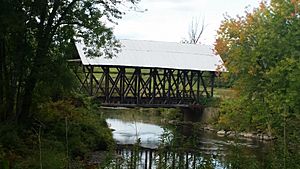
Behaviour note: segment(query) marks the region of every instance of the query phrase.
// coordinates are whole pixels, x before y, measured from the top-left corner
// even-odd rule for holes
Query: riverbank
[[[22,123],[10,122],[0,124],[0,168],[7,169],[11,168],[18,169],[24,169],[28,168],[32,169],[43,168],[51,169],[64,168],[86,168],[86,166],[91,165],[91,152],[102,151],[108,152],[113,150],[115,145],[112,134],[105,121],[98,112],[99,105],[94,104],[90,98],[79,96],[75,96],[52,102],[44,103],[39,106],[39,109],[32,113],[32,119]],[[104,154],[109,155],[109,153]]]
[[[267,141],[271,141],[276,139],[276,137],[274,136],[269,135],[260,131],[260,132],[255,131],[249,132],[241,132],[229,130],[225,130],[221,129],[221,130],[214,126],[210,124],[204,124],[200,122],[194,123],[196,122],[187,122],[172,120],[168,121],[166,121],[165,124],[172,125],[183,125],[192,126],[198,130],[200,130],[206,132],[215,134],[216,136],[223,137],[235,138],[246,139],[251,139],[260,141],[264,142]]]
[[[185,164],[192,169],[194,164],[196,168],[231,168],[230,166],[234,165],[240,168],[246,168],[251,165],[261,166],[257,168],[263,168],[268,165],[263,162],[268,161],[264,154],[269,153],[271,144],[264,144],[263,142],[244,140],[246,139],[219,137],[216,133],[200,130],[199,123],[185,123],[186,125],[177,120],[177,124],[169,125],[166,120],[162,120],[164,112],[159,113],[154,111],[137,109],[115,110],[107,110],[101,110],[109,125],[113,132],[114,138],[119,146],[115,151],[115,158],[111,164],[112,168],[124,168],[132,166],[137,166],[137,168],[145,168],[145,166],[161,166],[169,168],[185,168]]]
[[[109,112],[111,116],[115,118],[119,118],[125,121],[135,121],[139,122],[152,123],[164,125],[194,125],[196,129],[214,134],[220,137],[228,137],[232,138],[235,137],[245,139],[252,139],[264,142],[269,141],[276,139],[276,137],[265,132],[261,130],[255,131],[247,130],[249,131],[241,131],[224,128],[223,126],[218,123],[220,116],[219,110],[221,110],[217,107],[206,107],[202,115],[201,122],[191,123],[193,122],[183,121],[183,113],[178,109],[174,108],[170,109],[162,108],[157,109],[151,108],[146,108],[148,109],[142,108],[131,109],[125,108],[121,109],[121,108],[116,109],[112,108],[103,108],[104,112]],[[121,111],[123,113],[117,113]],[[149,114],[146,117],[145,114]]]

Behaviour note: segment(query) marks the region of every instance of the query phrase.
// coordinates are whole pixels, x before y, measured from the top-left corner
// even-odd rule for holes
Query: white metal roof
[[[226,71],[225,66],[220,70],[220,65],[223,65],[223,62],[220,56],[214,54],[212,47],[207,45],[191,44],[184,44],[173,42],[146,41],[144,40],[120,40],[121,44],[121,52],[117,53],[117,57],[110,58],[100,57],[87,57],[84,50],[84,44],[80,43],[76,43],[76,46],[83,65],[107,65],[126,66],[154,68],[163,68],[180,69],[191,70],[212,71]]]

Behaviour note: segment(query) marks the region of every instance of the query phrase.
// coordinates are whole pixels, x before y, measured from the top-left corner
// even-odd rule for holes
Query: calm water
[[[113,131],[113,136],[117,144],[135,144],[137,139],[140,139],[142,147],[151,148],[156,148],[160,145],[163,134],[171,132],[172,131],[157,124],[151,124],[140,122],[129,122],[119,119],[106,118],[106,120],[109,126]],[[260,148],[264,148],[264,144],[258,141],[250,139],[241,139],[237,140],[232,138],[219,137],[212,133],[207,133],[203,132],[198,138],[203,147],[207,147],[212,146],[212,150],[213,149],[223,150],[226,145],[238,144],[246,147],[255,149]]]
[[[267,156],[269,149],[269,145],[253,140],[219,137],[212,133],[202,132],[199,130],[194,130],[194,126],[164,126],[156,123],[160,121],[161,117],[154,114],[145,114],[139,113],[139,115],[117,111],[115,112],[106,113],[106,120],[110,128],[113,129],[113,137],[119,146],[117,150],[118,158],[107,168],[214,168],[218,169],[229,168],[265,168],[267,161]],[[148,118],[152,115],[151,119]]]
[[[110,128],[114,130],[113,132],[113,136],[117,143],[118,144],[135,144],[138,138],[141,142],[141,146],[147,148],[158,148],[160,141],[161,135],[163,134],[164,130],[161,126],[153,124],[149,124],[141,122],[127,122],[120,119],[116,119],[108,118],[106,120],[110,127]]]

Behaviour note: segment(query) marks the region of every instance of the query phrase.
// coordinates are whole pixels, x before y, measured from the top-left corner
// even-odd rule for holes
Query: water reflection
[[[158,148],[160,142],[160,138],[164,131],[164,129],[158,125],[142,123],[143,122],[126,122],[119,119],[113,119],[109,118],[106,120],[109,125],[112,130],[113,128],[113,136],[117,143],[120,144],[135,144],[137,140],[138,139],[139,139],[141,143],[140,143],[142,147],[149,148]]]
[[[225,168],[225,166],[212,156],[213,157],[206,156],[200,153],[185,151],[187,152],[174,151],[167,149],[160,148],[158,149],[153,149],[131,146],[122,146],[117,148],[117,154],[122,158],[117,158],[114,162],[111,167],[114,168],[136,168],[141,169],[160,168],[164,169],[168,168],[177,169],[177,168],[184,169],[204,167],[206,168],[209,167],[218,169]]]
[[[113,118],[107,118],[107,122],[113,131],[113,136],[118,145],[117,150],[117,156],[107,168],[139,168],[143,169],[152,168],[177,168],[212,168],[216,169],[231,168],[260,168],[259,162],[264,160],[265,156],[264,155],[265,145],[255,141],[243,140],[235,138],[224,138],[218,137],[214,134],[206,133],[201,131],[196,127],[192,125],[182,125],[163,127],[156,124],[145,123],[142,119],[128,120],[118,119],[114,114]]]

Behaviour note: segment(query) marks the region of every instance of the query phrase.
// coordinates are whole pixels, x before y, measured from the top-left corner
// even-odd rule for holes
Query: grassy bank
[[[9,168],[19,169],[30,168],[30,169],[39,168],[55,169],[60,168],[85,168],[88,160],[88,154],[94,151],[109,150],[113,148],[114,144],[111,133],[105,121],[97,112],[97,105],[92,103],[92,99],[81,97],[73,97],[54,102],[42,103],[39,107],[32,115],[31,121],[19,123],[13,122],[1,123],[0,130],[0,168],[8,169]]]

